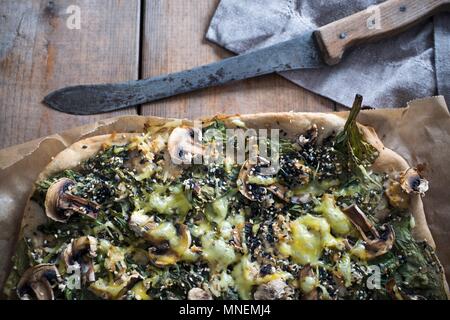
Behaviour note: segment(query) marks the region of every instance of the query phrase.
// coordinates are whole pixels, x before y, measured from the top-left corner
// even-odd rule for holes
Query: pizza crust
[[[319,143],[324,139],[342,130],[345,124],[345,119],[337,115],[328,113],[302,113],[287,112],[281,113],[250,114],[237,116],[216,116],[225,122],[228,127],[234,128],[239,127],[234,120],[239,119],[243,121],[247,128],[260,129],[280,129],[280,137],[294,139],[311,128],[312,124],[316,124],[319,130]],[[105,144],[116,145],[124,144],[133,136],[139,135],[139,133],[124,133],[122,134],[111,134],[92,137],[76,142],[58,154],[53,159],[38,177],[37,182],[45,179],[61,171],[77,167],[80,163],[98,153]],[[379,156],[372,167],[375,172],[382,172],[394,176],[410,167],[405,159],[390,149],[384,146],[373,128],[358,124],[367,142],[371,143],[379,152]],[[424,240],[435,250],[435,243],[427,223],[420,195],[411,195],[410,209],[416,223],[413,229],[413,235],[416,240]],[[31,196],[27,204],[22,222],[21,234],[35,232],[36,228],[46,217],[42,208],[32,201]],[[146,125],[160,128],[165,123],[173,122],[173,119],[168,119],[164,122],[159,118],[149,117]],[[178,124],[193,125],[192,121],[182,120]],[[202,119],[203,123],[209,122],[214,118]],[[444,281],[448,295],[447,283],[443,272]]]

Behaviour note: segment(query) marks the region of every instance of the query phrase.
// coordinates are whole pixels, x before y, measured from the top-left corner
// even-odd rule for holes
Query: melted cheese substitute
[[[321,204],[315,208],[315,212],[320,213],[328,222],[333,233],[342,236],[346,236],[350,234],[353,229],[352,225],[350,221],[342,211],[336,206],[335,201],[333,196],[329,194],[323,195]]]
[[[192,178],[185,181],[175,180],[168,184],[158,181],[148,189],[142,188],[140,196],[132,199],[133,211],[126,217],[129,230],[143,243],[151,243],[147,247],[128,242],[125,247],[119,247],[115,241],[99,239],[99,255],[104,259],[93,267],[99,274],[105,270],[117,277],[96,278],[90,285],[91,291],[102,297],[115,299],[123,296],[124,292],[139,300],[151,300],[150,291],[162,275],[152,270],[148,274],[129,281],[134,274],[127,267],[127,259],[132,258],[134,263],[144,266],[152,263],[158,268],[171,267],[180,262],[189,272],[206,271],[209,275],[201,279],[206,282],[201,284],[216,298],[231,290],[242,299],[252,299],[257,287],[279,279],[304,294],[310,293],[317,288],[321,288],[322,298],[327,298],[327,290],[319,281],[319,268],[326,268],[339,276],[346,288],[352,285],[352,259],[367,260],[367,251],[362,241],[357,241],[347,253],[344,239],[350,235],[357,238],[358,234],[350,221],[338,206],[335,197],[327,192],[335,190],[334,196],[357,192],[354,186],[339,190],[340,181],[336,180],[312,180],[290,189],[289,194],[311,204],[307,212],[294,215],[286,214],[270,206],[275,203],[288,211],[294,202],[274,196],[271,204],[259,211],[263,203],[251,204],[241,195],[238,184],[216,193],[214,187],[203,182],[191,187]],[[136,181],[147,181],[165,170],[154,160],[158,153],[166,148],[167,136],[160,135],[151,141],[147,135],[133,137],[128,148],[135,149],[149,161],[143,163],[139,171],[135,170],[132,175]],[[267,187],[282,182],[282,178],[253,174],[248,177],[248,184]],[[326,249],[336,249],[338,259],[329,265],[321,260]],[[211,200],[197,199],[193,192],[207,192],[208,188],[213,189]],[[297,271],[307,264],[311,265],[310,274],[300,279]],[[107,228],[114,229],[114,224],[109,221],[93,228],[98,233]],[[235,168],[234,164],[225,159],[223,170],[230,175]],[[262,220],[258,214],[268,214]],[[185,264],[193,264],[192,269]],[[195,215],[188,215],[194,211]]]
[[[322,254],[323,248],[338,248],[342,249],[344,245],[341,239],[334,237],[331,233],[330,225],[325,218],[313,216],[309,214],[298,218],[290,223],[291,233],[291,238],[286,242],[279,243],[279,252],[285,256],[291,257],[294,262],[303,265],[308,263],[313,264],[317,263]]]
[[[190,228],[190,233],[201,241],[201,254],[195,253],[185,246],[181,245],[175,226],[169,222],[163,222],[149,232],[153,238],[169,241],[171,248],[181,256],[184,261],[195,262],[200,258],[208,264],[211,270],[211,276],[209,287],[212,293],[217,296],[228,288],[233,287],[237,290],[242,299],[250,299],[255,285],[266,283],[276,279],[289,279],[292,275],[279,271],[263,276],[259,275],[260,265],[255,261],[251,261],[249,256],[236,251],[229,241],[235,230],[242,230],[245,222],[245,217],[243,212],[233,215],[228,214],[229,205],[227,196],[213,201],[207,211],[207,219],[199,221]],[[343,250],[344,246],[343,239],[333,235],[346,236],[354,231],[350,222],[342,211],[336,206],[334,198],[330,195],[324,194],[320,203],[313,209],[318,215],[307,214],[289,222],[289,236],[279,241],[276,246],[280,254],[285,258],[289,258],[295,263],[302,265],[319,263],[324,249],[331,248]],[[344,255],[337,266],[337,270],[342,276],[346,285],[351,285],[350,255]],[[318,286],[318,279],[312,275],[298,282],[303,293],[308,293]],[[363,245],[358,245],[353,248],[351,254],[361,258],[365,257],[365,250]],[[141,284],[132,289],[142,299],[146,299]],[[259,225],[255,223],[252,230],[254,232],[258,231]],[[231,274],[226,271],[229,266],[233,266]]]

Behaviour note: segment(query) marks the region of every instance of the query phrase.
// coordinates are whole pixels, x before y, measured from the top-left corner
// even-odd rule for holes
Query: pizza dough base
[[[258,129],[280,129],[280,137],[294,139],[312,127],[313,123],[317,125],[319,133],[319,144],[324,139],[342,130],[345,124],[346,119],[334,114],[326,113],[303,113],[285,112],[283,113],[273,113],[251,114],[235,116],[215,116],[231,128],[238,128],[235,120],[239,119],[244,122],[247,128]],[[100,151],[105,144],[112,145],[121,145],[127,143],[130,138],[141,133],[121,133],[96,136],[78,141],[56,155],[39,176],[37,180],[38,182],[64,170],[74,168]],[[366,141],[372,144],[379,151],[379,156],[372,166],[373,172],[386,173],[390,176],[394,177],[411,166],[398,154],[384,146],[373,128],[358,124]],[[410,209],[415,221],[413,232],[414,238],[419,241],[425,240],[435,250],[435,243],[427,223],[422,201],[420,195],[410,194]],[[36,227],[46,221],[45,211],[33,201],[31,197],[26,206],[22,222],[21,235],[30,235],[36,231]],[[162,123],[160,118],[149,117],[147,123],[149,128],[161,127]],[[193,125],[192,121],[181,120],[178,125]],[[448,295],[448,286],[442,270],[446,290]],[[201,120],[205,123],[211,122],[214,118]],[[167,119],[166,123],[175,120]]]

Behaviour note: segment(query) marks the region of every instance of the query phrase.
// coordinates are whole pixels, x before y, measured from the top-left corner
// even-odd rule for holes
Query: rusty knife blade
[[[308,32],[291,40],[244,54],[225,59],[214,63],[179,72],[146,79],[119,83],[82,85],[68,87],[57,90],[47,95],[44,99],[44,103],[54,109],[71,114],[86,115],[107,112],[125,108],[204,88],[221,85],[230,82],[282,71],[307,68],[315,68],[324,66],[319,49],[314,41],[312,32]]]

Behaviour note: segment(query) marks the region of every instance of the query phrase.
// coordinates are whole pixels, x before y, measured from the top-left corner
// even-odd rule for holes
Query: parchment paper
[[[438,255],[446,271],[447,279],[450,279],[450,249],[447,243],[450,231],[450,171],[448,167],[450,156],[450,116],[443,96],[411,101],[406,108],[370,110],[363,111],[359,118],[360,123],[374,127],[384,144],[404,157],[412,165],[425,164],[427,168],[425,175],[430,182],[430,189],[423,199],[426,216],[436,244]],[[124,116],[101,121],[94,124],[80,127],[23,144],[0,150],[0,284],[2,288],[8,270],[25,204],[31,191],[34,182],[38,175],[51,159],[55,155],[67,146],[80,139],[95,135],[116,132],[138,132],[143,130],[143,125],[150,117],[134,116]]]

